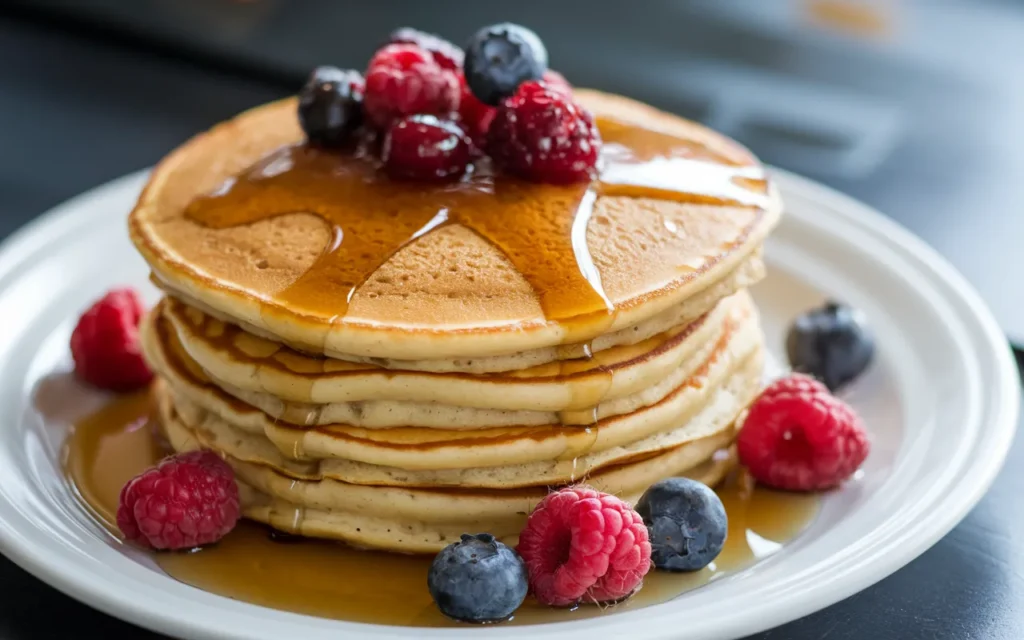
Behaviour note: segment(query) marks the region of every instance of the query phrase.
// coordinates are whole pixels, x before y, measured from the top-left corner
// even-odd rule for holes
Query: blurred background
[[[192,133],[257,102],[294,92],[312,67],[325,63],[361,68],[391,29],[408,24],[462,42],[479,26],[507,19],[533,27],[547,43],[553,65],[575,84],[623,93],[703,122],[747,144],[767,162],[812,177],[871,204],[917,232],[959,267],[982,293],[1012,340],[1024,346],[1024,289],[1018,277],[1024,265],[1019,249],[1024,229],[1024,3],[1012,0],[865,0],[487,1],[177,0],[6,0],[0,9],[0,134],[6,152],[0,162],[0,232],[6,232],[68,196],[125,172],[146,166]]]

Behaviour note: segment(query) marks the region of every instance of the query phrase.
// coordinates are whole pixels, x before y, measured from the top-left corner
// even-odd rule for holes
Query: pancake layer
[[[575,96],[593,111],[604,142],[598,175],[591,182],[557,185],[525,182],[478,160],[461,180],[447,183],[394,182],[379,170],[377,153],[365,146],[329,150],[303,143],[292,99],[258,107],[200,135],[173,152],[158,166],[129,220],[130,235],[167,297],[141,322],[141,346],[158,379],[154,386],[162,431],[175,450],[211,449],[233,466],[240,488],[245,516],[291,533],[407,553],[434,553],[466,532],[489,532],[513,545],[530,511],[551,489],[582,482],[634,503],[654,481],[680,474],[714,485],[734,467],[735,426],[760,387],[765,349],[756,308],[745,289],[764,276],[763,242],[780,216],[781,204],[761,165],[745,148],[703,127],[623,98],[579,89]]]
[[[559,412],[591,408],[600,403],[628,397],[663,380],[709,342],[717,341],[728,316],[735,313],[752,314],[752,305],[745,292],[726,299],[691,322],[672,327],[631,344],[615,346],[591,355],[499,374],[463,374],[392,370],[369,364],[358,364],[322,357],[309,356],[267,340],[261,339],[169,299],[155,312],[173,328],[178,341],[191,359],[222,387],[275,396],[286,402],[308,404],[360,403],[364,410],[368,402],[390,401],[443,404],[477,408]]]
[[[507,542],[514,543],[531,509],[547,492],[546,486],[531,486],[513,489],[419,488],[352,484],[333,479],[299,480],[268,464],[244,461],[216,448],[231,465],[240,481],[244,515],[290,533],[334,539],[357,546],[413,553],[435,553],[469,530],[488,531]],[[734,466],[734,457],[727,449],[733,434],[726,432],[590,474],[587,484],[633,503],[650,484],[663,477],[682,474],[714,486]],[[205,440],[181,418],[166,395],[161,394],[161,424],[171,445],[179,451],[211,447],[211,441]]]
[[[334,200],[349,216],[341,221],[308,191],[298,191],[280,214],[261,207],[275,196],[265,190],[214,215],[201,216],[194,205],[230,189],[250,167],[259,172],[253,184],[272,179],[303,158],[272,155],[301,141],[293,99],[258,107],[189,141],[159,164],[130,218],[131,238],[153,269],[155,279],[170,293],[242,326],[313,353],[391,360],[467,360],[586,343],[600,336],[632,328],[694,298],[731,275],[756,252],[778,218],[782,205],[755,158],[739,145],[700,126],[624,98],[581,90],[575,96],[595,112],[611,166],[623,155],[644,155],[649,136],[669,138],[673,173],[659,175],[657,188],[630,186],[643,175],[628,171],[606,176],[587,199],[587,214],[578,218],[579,189],[503,181],[499,186],[484,182],[481,196],[444,205],[445,216],[415,223],[412,212],[426,199],[444,199],[444,193],[421,185],[408,188],[367,175],[356,200]],[[324,268],[324,255],[338,256],[329,266],[340,269],[376,255],[378,243],[399,243],[342,292]],[[386,230],[413,224],[400,241]],[[406,211],[375,211],[386,203]],[[236,219],[243,207],[254,215]]]
[[[266,436],[285,456],[295,459],[339,458],[407,469],[441,469],[483,467],[501,464],[578,460],[582,451],[592,454],[622,446],[688,423],[690,417],[706,406],[712,393],[738,379],[744,381],[756,377],[760,364],[760,332],[750,306],[738,305],[723,321],[723,328],[716,339],[708,342],[686,363],[665,380],[670,384],[653,386],[649,404],[627,413],[601,418],[593,425],[565,425],[558,422],[534,426],[492,427],[486,425],[455,430],[412,426],[370,430],[345,424],[303,426],[272,419],[263,412],[237,400],[215,385],[203,384],[187,373],[188,366],[173,367],[165,351],[147,341],[147,353],[174,390],[179,410],[200,409],[245,432]],[[193,420],[202,419],[192,410]]]
[[[653,481],[672,475],[686,475],[714,484],[731,468],[734,459],[725,453],[733,443],[736,418],[758,391],[763,367],[763,346],[756,312],[748,295],[743,292],[721,301],[697,324],[671,329],[667,334],[698,336],[671,370],[631,396],[625,411],[604,416],[594,407],[590,413],[600,416],[592,425],[561,424],[558,411],[545,414],[554,419],[539,425],[500,426],[463,424],[457,429],[424,426],[399,418],[403,426],[366,428],[342,423],[291,424],[272,416],[239,397],[239,391],[213,378],[183,345],[178,328],[218,327],[187,337],[196,341],[210,334],[209,344],[229,335],[233,345],[240,336],[237,328],[219,324],[178,303],[166,301],[145,319],[142,334],[146,355],[162,378],[156,390],[164,433],[178,451],[201,447],[216,451],[232,465],[242,488],[245,515],[290,533],[334,539],[360,546],[412,553],[435,552],[467,530],[485,530],[513,543],[531,508],[551,488],[581,481],[634,502]],[[320,370],[352,371],[350,363],[330,363],[298,353],[288,353],[288,371],[303,370],[295,362],[317,362]],[[664,341],[657,341],[640,362],[656,361]],[[508,378],[524,384],[543,377],[517,372]],[[606,362],[632,362],[637,358],[615,358],[613,346]],[[264,392],[246,392],[278,401],[283,400]],[[278,355],[287,348],[278,345],[266,350]],[[379,372],[375,368],[356,365],[358,371]]]

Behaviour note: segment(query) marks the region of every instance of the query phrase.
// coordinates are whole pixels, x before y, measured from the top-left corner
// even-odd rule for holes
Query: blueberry
[[[539,37],[532,30],[508,22],[483,28],[473,35],[465,49],[464,70],[466,81],[473,94],[483,103],[494,106],[507,97],[513,95],[522,82],[540,79],[547,67],[547,52]]]
[[[343,70],[329,66],[317,67],[299,93],[298,117],[301,125],[311,143],[326,146],[336,146],[346,141],[361,124],[363,112],[362,106],[364,82],[361,74],[351,70]]]
[[[828,302],[825,306],[808,311],[796,318],[788,333],[786,344],[787,354],[791,367],[796,371],[816,377],[832,391],[837,390],[857,377],[866,369],[874,354],[874,339],[862,312],[843,304]]]
[[[490,622],[504,620],[510,617],[525,599],[528,588],[527,568],[516,551],[498,541],[490,534],[463,534],[460,541],[447,546],[435,557],[428,574],[428,589],[443,614],[456,620],[470,622]]]
[[[712,489],[702,483],[686,478],[668,478],[649,487],[635,507],[648,527],[652,549],[652,561],[658,569],[673,571],[694,571],[704,568],[720,554],[727,536],[727,516],[722,502]]]

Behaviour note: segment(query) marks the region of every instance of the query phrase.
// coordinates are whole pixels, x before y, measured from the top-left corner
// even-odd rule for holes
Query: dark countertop
[[[255,81],[225,70],[215,71],[152,51],[129,55],[115,44],[103,44],[67,33],[0,19],[0,114],[0,135],[5,153],[0,158],[0,236],[4,236],[55,204],[108,180],[149,165],[188,136],[247,107],[289,93],[289,86],[272,78]],[[992,640],[1024,638],[1024,501],[1024,470],[1015,463],[1024,461],[1024,443],[1019,438],[994,486],[978,507],[951,533],[910,565],[874,586],[817,614],[755,637],[759,640],[898,638],[904,639],[973,638]],[[109,639],[157,637],[97,612],[61,594],[0,557],[0,637],[11,640],[78,635],[82,629]],[[985,239],[965,236],[962,241],[970,250],[984,251]]]

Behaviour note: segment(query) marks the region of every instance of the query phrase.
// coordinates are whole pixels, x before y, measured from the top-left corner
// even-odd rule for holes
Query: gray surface
[[[279,96],[283,90],[154,56],[134,53],[0,19],[0,132],[4,152],[0,157],[0,235],[4,235],[49,207],[99,183],[150,164],[187,136],[248,106]],[[1019,438],[993,489],[961,525],[929,551],[895,575],[841,603],[802,620],[757,636],[757,640],[860,640],[864,638],[1017,640],[1024,637],[1024,506],[1024,443]],[[87,636],[113,640],[157,637],[96,612],[53,590],[0,558],[0,639],[17,640]],[[964,251],[984,252],[985,240],[963,233]],[[921,219],[926,236],[933,226],[944,225],[942,216]]]

